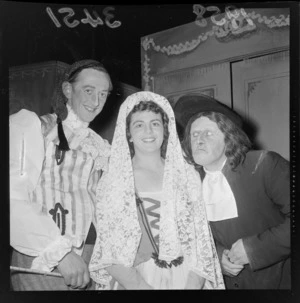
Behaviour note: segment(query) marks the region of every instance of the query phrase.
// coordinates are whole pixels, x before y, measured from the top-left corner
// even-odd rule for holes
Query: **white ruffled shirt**
[[[230,186],[226,178],[222,172],[222,169],[226,161],[225,161],[221,169],[217,171],[209,171],[204,168],[204,170],[206,173],[205,177],[203,181],[203,198],[205,202],[206,207],[207,217],[209,221],[219,221],[233,218],[238,217],[238,213],[235,198]]]

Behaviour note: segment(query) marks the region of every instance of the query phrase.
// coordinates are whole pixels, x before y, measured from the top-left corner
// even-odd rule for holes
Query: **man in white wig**
[[[96,207],[97,223],[97,239],[89,267],[92,279],[96,282],[96,289],[225,289],[220,266],[206,217],[205,208],[202,201],[200,179],[193,167],[185,162],[177,134],[174,113],[166,98],[150,92],[138,92],[128,97],[121,106],[118,117],[112,145],[108,171],[102,176],[97,189],[97,203]]]

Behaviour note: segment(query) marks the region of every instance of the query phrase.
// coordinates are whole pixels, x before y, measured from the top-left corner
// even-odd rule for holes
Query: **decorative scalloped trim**
[[[43,78],[47,73],[52,72],[53,72],[53,68],[54,69],[60,74],[64,73],[68,65],[64,63],[60,62],[55,65],[53,64],[51,65],[46,63],[40,64],[35,64],[16,66],[10,68],[9,71],[9,78],[10,80],[14,80],[14,78],[24,78],[29,76],[33,77],[41,75]]]
[[[221,26],[214,25],[211,30],[198,36],[197,38],[190,41],[186,41],[184,44],[182,43],[166,46],[162,46],[158,45],[154,42],[153,38],[146,37],[141,43],[145,51],[149,50],[151,47],[157,52],[165,53],[168,55],[177,55],[194,50],[200,43],[205,41],[211,36],[216,35],[217,37],[221,37],[225,36],[232,31],[231,29],[223,30]],[[284,15],[280,15],[278,20],[278,18],[274,16],[269,18],[265,16],[261,16],[260,14],[256,14],[253,10],[253,12],[247,14],[252,20],[256,19],[260,23],[264,23],[267,27],[272,28],[276,27],[289,26],[290,24],[290,16],[285,17]],[[255,28],[249,25],[244,31],[247,29],[251,30]]]
[[[149,65],[150,59],[145,52],[143,65],[144,67],[144,73],[143,78],[145,82],[145,86],[144,90],[146,91],[150,91],[151,89],[149,83],[150,78],[153,78],[149,76],[150,68],[150,63]]]
[[[201,44],[199,43],[206,41],[210,37],[214,35],[219,38],[222,38],[228,35],[228,33],[232,31],[230,28],[226,30],[221,26],[213,25],[212,29],[200,35],[195,39],[182,43],[166,46],[157,45],[152,38],[145,37],[141,44],[145,52],[152,48],[155,52],[160,52],[168,56],[173,55],[179,55],[193,50]],[[276,16],[272,16],[269,18],[256,13],[253,10],[251,13],[247,13],[247,16],[252,20],[257,19],[258,22],[265,25],[270,28],[288,26],[290,25],[290,15],[285,17],[282,13],[278,19]],[[145,90],[151,90],[150,83],[149,83],[152,77],[149,76],[150,68],[150,59],[146,52],[144,57],[143,66],[143,78],[145,82]],[[251,31],[255,29],[256,27],[255,23],[253,26],[249,25],[241,29],[236,31],[239,35],[240,34],[245,31]]]

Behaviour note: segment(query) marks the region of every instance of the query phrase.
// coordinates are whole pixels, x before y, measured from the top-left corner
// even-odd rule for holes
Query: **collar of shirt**
[[[68,114],[67,118],[63,121],[63,124],[67,125],[69,127],[74,130],[74,129],[83,128],[88,128],[89,124],[88,122],[84,122],[81,120],[79,118],[73,110],[69,104],[66,104],[68,110]]]
[[[204,170],[206,173],[205,177],[203,181],[203,197],[206,207],[208,221],[219,221],[228,219],[238,217],[236,201],[230,186],[226,178],[222,172],[222,168],[224,167],[226,161],[222,164],[221,170],[215,171],[209,171],[204,168]]]

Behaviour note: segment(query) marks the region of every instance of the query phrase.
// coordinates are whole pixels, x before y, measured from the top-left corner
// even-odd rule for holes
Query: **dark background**
[[[109,71],[120,81],[141,88],[141,63],[140,50],[141,37],[195,21],[197,16],[193,11],[193,4],[147,4],[143,5],[131,4],[122,5],[110,3],[98,5],[90,1],[79,1],[85,5],[80,5],[66,2],[60,3],[36,3],[9,1],[0,1],[0,87],[8,87],[8,67],[50,61],[60,61],[70,64],[77,60],[90,58],[102,61]],[[106,7],[114,7],[114,11],[109,12],[114,15],[110,22],[118,21],[122,23],[120,27],[111,29],[105,24],[94,28],[89,24],[80,24],[73,28],[68,28],[62,20],[67,13],[61,14],[57,10],[63,7],[73,8],[75,14],[69,21],[85,19],[84,8],[95,18],[92,13],[94,9],[105,23],[103,11]],[[240,291],[237,302],[297,302],[295,291],[299,284],[294,279],[292,296],[290,292],[265,291],[261,292],[244,292]],[[22,294],[13,296],[8,292],[9,286],[9,258],[6,245],[0,247],[1,252],[0,273],[0,292],[1,302],[34,302],[31,297]],[[9,208],[4,198],[1,221],[0,236],[3,243],[9,243]],[[197,2],[205,7],[216,5],[223,13],[226,7],[233,3],[237,8],[244,7],[261,7],[265,3],[257,2],[240,3],[232,2],[205,2]],[[293,71],[291,96],[299,95],[299,75],[295,70],[299,64],[298,55],[291,65]],[[3,102],[3,98],[8,96],[7,90],[3,89],[1,97],[2,113],[6,118],[1,119],[0,128],[8,130],[8,102]],[[297,20],[292,27],[295,34],[291,35],[291,41],[293,54],[299,50],[299,23]],[[227,292],[224,299],[224,292],[209,292],[218,302],[231,298],[236,299],[231,292]],[[43,298],[36,296],[36,302],[53,302],[55,294],[44,293]],[[62,26],[58,29],[45,10],[49,6]],[[175,292],[179,299],[193,299],[187,296],[196,294],[192,292]],[[8,198],[8,173],[7,173],[2,186],[4,196]],[[9,172],[7,160],[3,160],[0,165],[1,171]],[[1,149],[6,153],[2,159],[8,158],[8,150],[7,145]],[[299,251],[295,251],[298,244],[293,246],[293,256],[299,255]],[[277,6],[276,1],[265,2],[266,6],[272,5]],[[132,292],[122,292],[122,296],[132,296]],[[203,17],[210,17],[213,13],[206,11]],[[292,238],[294,243],[298,242],[295,237],[295,230]],[[294,170],[298,171],[299,166],[294,163]],[[75,293],[72,299],[76,300],[79,294]],[[299,277],[299,266],[297,266],[297,276]],[[202,292],[199,299],[203,299],[204,294]],[[299,121],[297,120],[297,131],[299,128]],[[147,292],[145,298],[152,294]],[[79,297],[84,300],[90,297]],[[294,47],[296,42],[298,47]]]
[[[79,1],[85,5],[75,4],[75,1],[57,3],[53,2],[43,3],[0,1],[0,20],[3,30],[2,38],[3,42],[3,63],[4,69],[2,81],[7,81],[6,75],[10,67],[50,61],[61,61],[68,64],[84,59],[95,59],[102,62],[108,71],[113,81],[114,89],[102,112],[90,125],[92,129],[110,141],[112,137],[111,129],[114,125],[120,104],[124,99],[120,82],[142,89],[141,60],[141,38],[148,35],[196,21],[200,11],[194,12],[194,4],[147,4],[143,5],[131,4],[110,4],[97,5],[89,1]],[[219,8],[221,14],[230,4],[240,8],[240,4],[210,3],[199,3],[205,8],[213,5]],[[99,15],[103,24],[99,24],[94,27],[90,24],[80,21],[87,17],[86,10],[95,21]],[[69,8],[74,12],[65,23],[64,18],[71,14],[58,11],[63,8]],[[47,12],[47,8],[51,10],[61,26],[58,27]],[[108,14],[110,14],[109,25],[117,21],[122,24],[114,29],[106,23]],[[209,17],[215,13],[203,9],[203,18]],[[71,28],[67,24],[77,22],[79,24]],[[0,71],[1,69],[1,56],[0,58]],[[107,8],[112,8],[106,13]],[[0,79],[0,87],[2,83]]]
[[[4,24],[3,36],[5,56],[5,63],[8,67],[54,60],[70,64],[77,60],[90,58],[100,60],[119,81],[141,88],[141,58],[140,54],[141,44],[141,37],[195,21],[198,15],[193,12],[193,4],[166,4],[136,5],[132,4],[120,5],[109,4],[105,5],[97,5],[87,2],[83,5],[74,4],[65,2],[59,3],[38,3],[7,1],[0,1],[1,20]],[[95,27],[81,22],[73,28],[68,27],[63,20],[69,13],[59,13],[58,10],[63,7],[72,8],[75,14],[69,18],[69,23],[86,18],[85,8],[95,20],[94,10],[104,23]],[[120,21],[121,25],[116,28],[111,28],[105,24],[105,18],[103,10],[108,7],[114,7],[108,12],[114,16],[109,22]],[[46,11],[46,7],[50,7],[53,13],[60,23],[61,27],[57,27]],[[224,13],[225,3],[199,3],[204,7],[215,5]],[[214,12],[205,11],[203,17],[210,17]],[[236,8],[242,4],[235,3]]]

